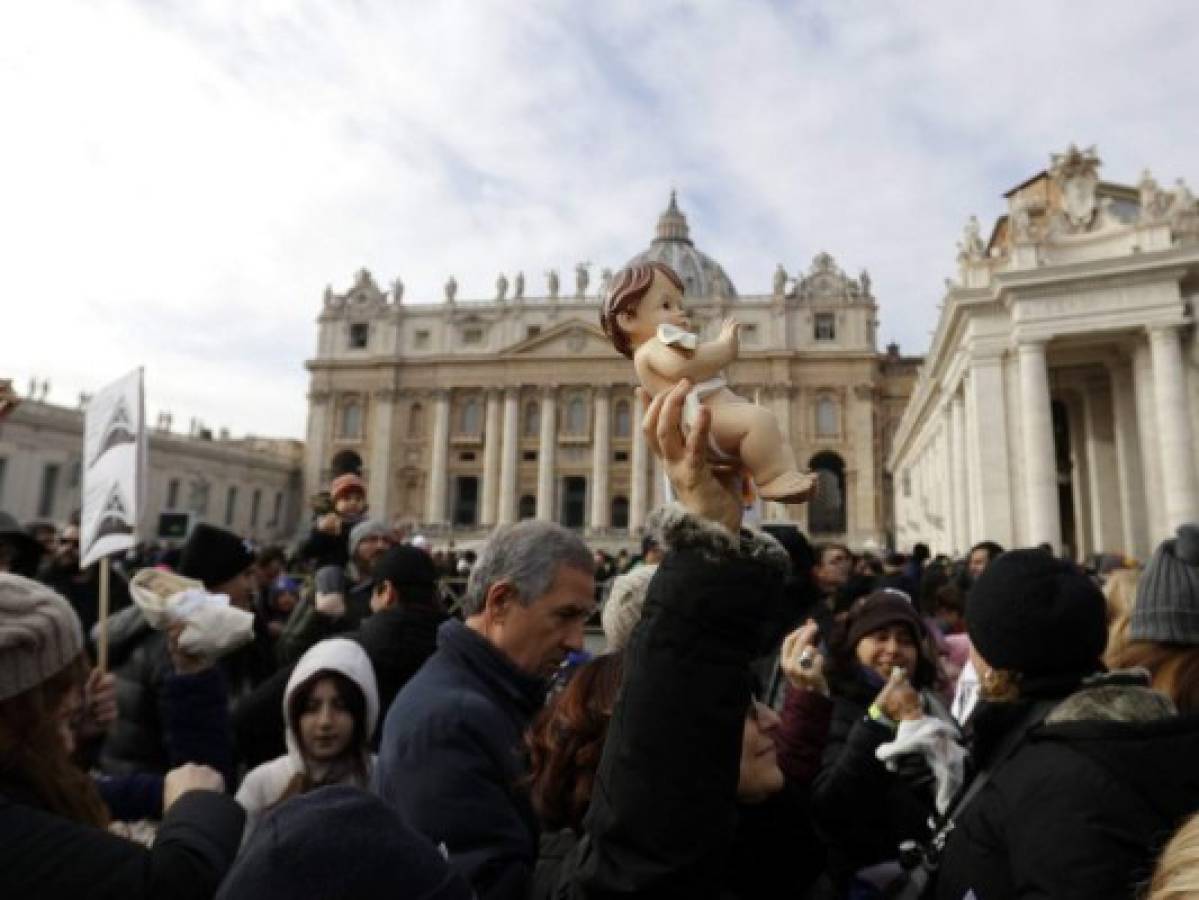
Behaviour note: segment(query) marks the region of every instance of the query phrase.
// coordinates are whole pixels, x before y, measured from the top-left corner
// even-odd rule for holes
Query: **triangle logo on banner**
[[[105,427],[103,436],[96,454],[91,463],[93,466],[110,448],[123,444],[136,444],[136,434],[132,424],[132,419],[126,406],[124,396],[118,398],[108,422]]]
[[[133,523],[130,522],[127,507],[120,494],[120,483],[114,483],[111,487],[100,516],[99,524],[96,534],[96,540],[112,534],[128,535],[133,533]]]

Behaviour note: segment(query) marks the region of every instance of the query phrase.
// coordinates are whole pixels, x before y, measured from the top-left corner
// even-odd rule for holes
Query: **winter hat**
[[[82,652],[83,642],[79,618],[67,600],[41,583],[14,574],[0,574],[0,701],[18,695],[51,677],[72,662]]]
[[[32,577],[36,574],[38,563],[43,553],[43,546],[24,530],[12,515],[0,510],[0,543],[10,544],[14,549],[14,556],[10,563],[10,568],[15,573]]]
[[[359,523],[351,529],[349,538],[348,547],[350,558],[353,559],[359,543],[367,537],[389,537],[391,533],[390,529],[380,521],[374,520],[367,520]]]
[[[642,565],[623,575],[615,577],[601,613],[601,623],[607,640],[609,653],[619,650],[626,645],[634,629],[640,621],[650,582],[658,569],[658,565]]]
[[[229,531],[202,523],[195,526],[183,549],[179,567],[179,574],[200,580],[210,589],[222,584],[249,568],[256,560],[251,544]]]
[[[1029,677],[1086,676],[1102,669],[1100,661],[1107,642],[1106,607],[1103,595],[1093,581],[1071,564],[1036,549],[1012,550],[997,557],[976,581],[970,593],[966,611],[967,632],[972,643],[990,666]]]
[[[286,900],[296,897],[318,897],[332,900],[470,900],[472,889],[449,865],[436,846],[405,823],[401,816],[378,797],[352,786],[334,785],[300,795],[280,805],[259,824],[217,893],[217,900]]]
[[[1129,628],[1130,639],[1185,644],[1199,644],[1199,524],[1186,524],[1177,529],[1175,538],[1166,540],[1159,546],[1140,579]]]
[[[855,647],[862,638],[873,632],[894,624],[906,625],[911,631],[915,642],[919,643],[926,638],[926,627],[906,592],[891,588],[883,588],[869,594],[856,603],[850,612],[846,644],[851,648]]]
[[[330,496],[332,501],[336,502],[340,497],[356,491],[365,497],[366,491],[366,485],[358,475],[352,472],[348,472],[339,476],[332,481],[330,489]]]

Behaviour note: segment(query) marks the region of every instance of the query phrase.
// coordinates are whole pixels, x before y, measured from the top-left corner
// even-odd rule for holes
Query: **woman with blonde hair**
[[[1109,649],[1106,659],[1109,668],[1143,668],[1150,672],[1154,688],[1170,696],[1181,714],[1199,713],[1199,525],[1189,524],[1178,528],[1176,537],[1162,542],[1141,576],[1137,587],[1135,604],[1128,619],[1127,640]]]
[[[1117,568],[1110,572],[1103,583],[1102,592],[1106,602],[1108,633],[1108,640],[1105,660],[1112,668],[1112,662],[1122,650],[1128,641],[1128,633],[1129,621],[1133,610],[1140,573],[1137,568]]]
[[[1199,896],[1199,814],[1190,818],[1171,839],[1162,852],[1144,900],[1191,900]]]

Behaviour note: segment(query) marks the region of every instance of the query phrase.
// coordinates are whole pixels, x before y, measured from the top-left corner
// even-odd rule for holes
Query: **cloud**
[[[881,334],[913,353],[925,349],[961,225],[972,212],[986,220],[1002,212],[1001,192],[1040,169],[1069,142],[1099,145],[1106,178],[1130,182],[1148,165],[1164,183],[1196,172],[1198,15],[1185,4],[920,3],[574,2],[319,3],[145,2],[69,3],[49,0],[0,10],[0,102],[8,125],[0,153],[0,242],[5,303],[0,358],[13,376],[49,375],[60,402],[145,363],[150,405],[240,432],[304,434],[306,359],[316,345],[314,321],[326,282],[343,289],[364,265],[384,284],[402,275],[412,301],[435,300],[448,274],[456,274],[462,297],[489,296],[497,272],[524,270],[533,288],[548,267],[566,272],[580,259],[614,267],[645,246],[671,186],[677,187],[698,245],[722,263],[742,293],[765,292],[777,261],[796,273],[824,250],[851,272],[869,268],[880,304]]]

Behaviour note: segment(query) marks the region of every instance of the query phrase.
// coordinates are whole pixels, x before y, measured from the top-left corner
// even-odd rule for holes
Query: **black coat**
[[[937,887],[937,897],[959,900],[971,889],[979,900],[1009,900],[1013,898],[1053,898],[1057,900],[1131,900],[1150,875],[1156,854],[1185,817],[1199,809],[1199,717],[1170,716],[1152,721],[1105,721],[1094,718],[1058,722],[1056,712],[999,766],[958,819],[947,843]],[[998,704],[981,705],[973,718],[982,765],[1015,716]],[[1119,706],[1108,697],[1101,704],[1103,717],[1111,716]],[[1079,694],[1066,702],[1078,705]]]
[[[205,900],[212,897],[237,854],[244,823],[244,810],[229,796],[207,791],[191,791],[176,801],[161,824],[152,850],[101,829],[80,824],[0,793],[0,897],[76,900],[87,897],[96,900]]]
[[[471,884],[480,898],[525,899],[538,848],[538,828],[523,783],[527,770],[522,741],[523,733],[544,701],[545,682],[522,671],[487,640],[454,618],[439,627],[437,651],[398,694],[386,717],[371,787],[397,810],[407,823],[437,845],[445,845],[451,867]]]
[[[835,884],[846,885],[855,871],[871,865],[897,859],[899,844],[908,839],[923,841],[929,836],[928,819],[935,811],[933,787],[929,779],[914,779],[889,771],[874,753],[879,746],[895,738],[893,730],[868,718],[867,710],[882,686],[868,684],[863,677],[832,678],[833,710],[821,771],[816,777],[813,802],[817,826],[829,847],[830,875]],[[924,693],[926,705],[931,702],[929,693]]]
[[[812,860],[813,840],[793,836],[807,824],[802,807],[783,794],[754,809],[738,808],[737,791],[743,729],[754,683],[749,664],[768,648],[772,635],[761,624],[777,617],[786,556],[773,540],[746,536],[738,549],[724,530],[675,512],[662,520],[665,543],[671,547],[651,584],[641,620],[626,649],[624,680],[613,715],[583,832],[572,848],[559,837],[546,844],[535,882],[535,900],[588,900],[618,896],[623,898],[796,896],[819,868],[819,854]]]
[[[381,718],[378,734],[382,729],[382,718],[401,689],[436,650],[438,628],[447,617],[445,612],[433,605],[402,603],[371,615],[363,621],[359,629],[342,636],[359,642],[371,660],[377,680]],[[282,707],[287,682],[295,663],[279,670],[234,708],[233,722],[239,756],[250,768],[286,753],[285,730]]]

